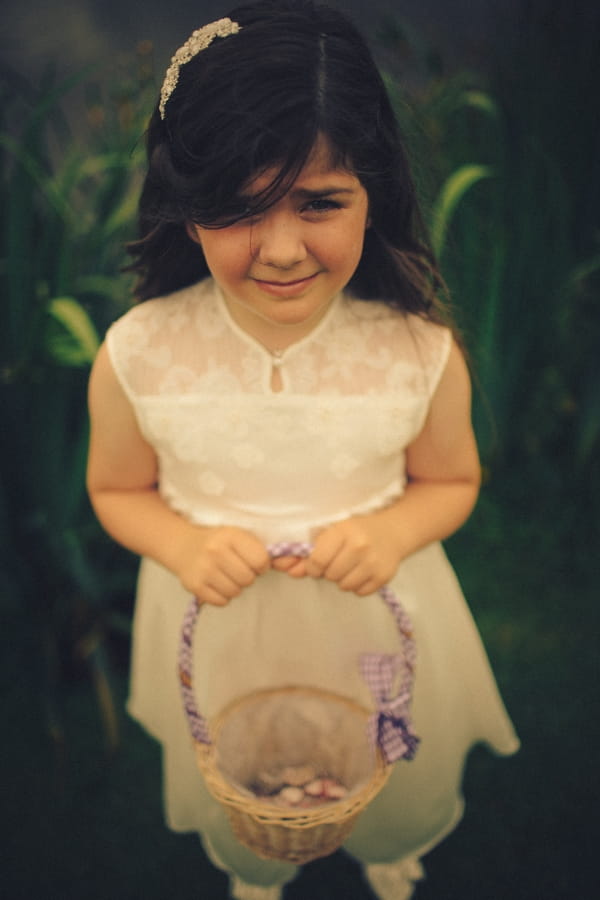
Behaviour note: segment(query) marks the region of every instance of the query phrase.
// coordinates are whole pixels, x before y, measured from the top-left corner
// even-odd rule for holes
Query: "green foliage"
[[[446,236],[454,213],[467,191],[478,182],[493,175],[493,169],[489,166],[473,164],[466,164],[461,166],[450,175],[442,186],[432,211],[430,230],[432,249],[437,257],[441,257],[446,241]]]
[[[454,313],[472,358],[475,386],[474,418],[484,462],[492,474],[515,464],[539,471],[539,483],[557,481],[559,471],[570,472],[575,484],[595,490],[594,501],[600,501],[593,463],[600,447],[600,374],[597,349],[600,344],[600,319],[598,315],[600,186],[589,148],[599,145],[597,118],[583,114],[574,122],[572,111],[598,74],[598,60],[587,68],[566,59],[562,68],[555,61],[564,32],[536,29],[534,3],[527,43],[499,63],[487,85],[482,76],[464,72],[443,78],[431,73],[407,101],[394,79],[389,79],[392,95],[415,162],[419,189],[425,205],[432,243],[454,300]],[[566,21],[567,41],[582,43],[581,59],[588,61],[597,30],[575,32],[576,24]],[[572,125],[566,136],[562,117]]]
[[[52,335],[49,330],[47,337],[47,347],[50,355],[56,364],[68,366],[91,365],[99,348],[99,341],[97,332],[88,314],[78,301],[70,297],[53,298],[48,305],[48,312],[56,321],[61,330]]]
[[[118,273],[124,262],[123,244],[134,235],[134,215],[141,174],[144,102],[132,117],[133,100],[144,96],[148,80],[139,79],[133,96],[103,97],[96,91],[95,103],[81,101],[80,88],[89,71],[56,83],[50,76],[40,90],[26,90],[10,78],[2,86],[0,137],[0,197],[4,214],[1,239],[0,412],[4,426],[1,446],[0,513],[2,574],[0,584],[3,604],[20,605],[32,623],[40,659],[46,662],[41,676],[48,727],[58,749],[62,741],[59,703],[61,679],[68,668],[86,663],[95,685],[109,746],[115,743],[116,735],[103,635],[110,626],[110,600],[126,567],[115,577],[105,562],[114,552],[95,522],[84,491],[88,434],[86,388],[89,369],[106,326],[129,303],[130,281]]]

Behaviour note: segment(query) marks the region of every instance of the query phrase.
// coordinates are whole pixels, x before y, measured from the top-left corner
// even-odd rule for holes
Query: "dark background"
[[[424,139],[421,163],[435,170],[437,185],[463,163],[492,162],[500,176],[475,188],[460,205],[442,261],[473,358],[485,478],[480,504],[467,526],[447,544],[524,746],[514,758],[499,761],[477,748],[468,762],[465,784],[467,810],[462,826],[426,859],[427,878],[416,900],[592,900],[597,893],[598,784],[595,736],[598,719],[600,359],[600,128],[598,124],[600,5],[580,0],[372,0],[342,3],[372,39],[378,56],[414,89]],[[0,671],[2,798],[0,897],[26,900],[225,900],[226,882],[205,860],[196,837],[170,834],[161,819],[160,751],[124,713],[135,561],[101,537],[85,504],[82,488],[86,366],[58,365],[48,356],[44,298],[72,293],[91,314],[99,333],[129,299],[118,275],[124,230],[105,240],[102,228],[127,186],[126,175],[74,176],[57,164],[70,154],[119,152],[126,172],[142,127],[131,119],[131,81],[115,106],[96,89],[87,99],[89,120],[75,104],[70,133],[55,110],[71,96],[61,94],[49,117],[49,152],[36,118],[26,146],[71,201],[75,215],[69,223],[38,187],[36,167],[16,167],[2,128],[0,345],[11,321],[23,314],[22,349],[9,348],[0,368]],[[2,108],[14,134],[35,107],[53,67],[62,78],[96,62],[95,78],[114,85],[140,41],[152,42],[158,84],[171,55],[195,27],[226,14],[229,7],[215,2],[83,0],[4,0],[0,13],[0,61],[20,76],[3,81]],[[356,866],[339,854],[308,868],[286,894],[286,900],[373,900]],[[463,79],[457,87],[490,92],[501,121],[448,111],[455,99],[454,73]],[[15,247],[21,246],[25,262],[6,279]],[[90,288],[90,274],[107,280]]]
[[[151,40],[155,46],[158,66],[165,69],[175,48],[185,41],[191,31],[213,19],[221,17],[237,5],[209,0],[194,2],[180,2],[117,0],[55,0],[51,3],[34,0],[4,0],[0,14],[0,55],[23,71],[38,70],[45,61],[58,59],[65,65],[82,65],[93,59],[109,61],[113,55],[130,50],[140,40]],[[449,61],[486,60],[499,28],[509,34],[516,26],[519,7],[526,5],[525,0],[452,0],[373,0],[369,2],[349,0],[332,4],[348,12],[366,33],[373,33],[389,15],[403,20],[431,43],[443,49]]]

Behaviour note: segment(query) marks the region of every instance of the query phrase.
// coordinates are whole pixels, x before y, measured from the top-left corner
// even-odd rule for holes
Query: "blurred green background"
[[[568,3],[522,2],[517,28],[493,40],[485,65],[459,60],[448,65],[443,53],[396,16],[382,16],[374,39],[412,154],[432,238],[454,298],[454,311],[470,353],[475,379],[475,419],[485,470],[485,485],[474,517],[447,545],[488,648],[503,694],[524,744],[511,760],[496,760],[480,749],[471,754],[466,776],[467,813],[460,829],[426,859],[429,879],[418,889],[418,900],[595,897],[593,868],[598,798],[592,749],[597,729],[600,442],[600,129],[598,117],[600,18],[578,0]],[[51,65],[32,80],[10,68],[2,69],[0,115],[1,210],[0,407],[2,426],[0,485],[0,653],[3,735],[3,893],[9,898],[156,898],[221,900],[227,896],[224,878],[209,867],[195,837],[169,834],[161,821],[159,750],[123,713],[136,561],[104,537],[89,508],[83,485],[87,438],[86,385],[90,365],[105,329],[131,302],[123,245],[133,235],[136,201],[143,170],[143,130],[160,80],[148,42],[122,57],[74,71]],[[371,898],[353,862],[338,854],[308,867],[285,895],[290,900]]]

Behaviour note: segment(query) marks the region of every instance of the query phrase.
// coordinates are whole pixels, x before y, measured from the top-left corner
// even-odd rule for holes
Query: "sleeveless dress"
[[[328,524],[385,507],[400,497],[406,485],[405,450],[421,430],[451,347],[449,330],[382,305],[339,294],[315,329],[276,359],[232,321],[217,284],[208,279],[182,291],[135,306],[109,329],[107,343],[114,370],[132,405],[143,437],[155,448],[159,463],[159,491],[168,505],[195,524],[236,525],[250,530],[264,541],[311,540]],[[452,569],[440,544],[435,542],[403,561],[390,585],[413,621],[417,652],[412,722],[421,741],[415,760],[397,762],[389,782],[360,818],[344,847],[364,863],[383,863],[426,852],[456,825],[462,813],[461,778],[466,755],[473,744],[484,741],[498,754],[512,754],[519,744],[500,697],[483,646]],[[293,683],[335,690],[373,709],[373,700],[356,663],[362,652],[398,653],[399,640],[392,616],[378,594],[364,598],[346,593],[324,579],[295,579],[271,570],[226,607],[203,606],[196,630],[195,687],[199,709],[210,718],[232,700],[255,689]],[[293,865],[260,859],[235,841],[222,808],[208,794],[196,764],[179,693],[176,664],[181,623],[190,598],[175,576],[152,560],[142,560],[135,613],[129,712],[163,745],[165,818],[172,829],[199,832],[210,852],[247,882],[268,885],[293,877]],[[281,391],[270,389],[274,363],[280,368]]]

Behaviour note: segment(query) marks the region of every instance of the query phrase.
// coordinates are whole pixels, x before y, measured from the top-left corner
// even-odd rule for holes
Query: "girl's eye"
[[[318,197],[309,201],[303,208],[306,212],[313,213],[324,213],[342,208],[339,203],[327,197]]]

